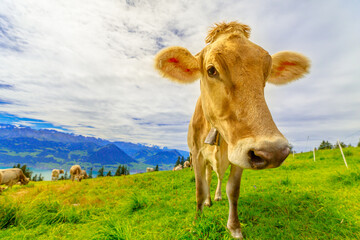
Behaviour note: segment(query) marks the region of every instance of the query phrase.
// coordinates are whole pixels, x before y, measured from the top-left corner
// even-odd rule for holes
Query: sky
[[[304,78],[285,86],[274,86],[268,83],[265,89],[266,100],[275,122],[280,130],[294,147],[296,151],[308,151],[318,146],[323,139],[335,143],[338,139],[348,144],[357,145],[360,137],[360,64],[360,40],[359,21],[360,2],[355,0],[284,1],[252,0],[214,1],[100,0],[2,0],[0,7],[0,122],[28,126],[36,129],[49,128],[81,135],[98,137],[113,141],[125,141],[188,150],[186,140],[188,125],[200,94],[199,81],[186,85],[177,84],[161,77],[153,68],[154,55],[164,47],[175,46],[186,47],[193,55],[205,47],[205,38],[210,27],[216,22],[236,20],[252,27],[250,40],[261,46],[271,54],[285,50],[292,50],[306,55],[312,62],[310,73]]]

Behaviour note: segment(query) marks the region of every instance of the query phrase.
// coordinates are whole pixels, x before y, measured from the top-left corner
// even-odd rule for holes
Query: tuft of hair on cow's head
[[[236,21],[231,21],[233,22],[227,23],[223,22],[214,24],[214,25],[215,26],[210,29],[206,38],[205,41],[208,44],[210,44],[216,41],[216,40],[220,35],[232,33],[235,34],[240,34],[248,38],[250,37],[251,28],[248,25],[242,24]]]

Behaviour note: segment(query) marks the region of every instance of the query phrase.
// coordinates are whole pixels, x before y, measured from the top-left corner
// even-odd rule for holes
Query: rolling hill
[[[34,239],[44,240],[53,239],[137,239],[141,240],[162,239],[232,239],[226,228],[226,223],[228,216],[228,200],[226,194],[226,183],[222,187],[223,201],[213,203],[212,207],[204,207],[204,214],[195,221],[195,182],[194,173],[189,168],[181,171],[167,171],[147,173],[116,177],[105,177],[73,182],[66,180],[54,182],[32,182],[24,186],[15,186],[11,189],[4,190],[0,196],[0,240]],[[360,148],[345,148],[344,153],[347,158],[349,169],[345,167],[339,149],[316,151],[316,162],[314,162],[312,152],[290,155],[280,168],[255,171],[245,169],[242,179],[239,202],[239,215],[243,233],[247,239],[360,239]],[[213,198],[216,187],[217,174],[213,173],[211,191]],[[227,171],[224,182],[228,179],[229,171]]]

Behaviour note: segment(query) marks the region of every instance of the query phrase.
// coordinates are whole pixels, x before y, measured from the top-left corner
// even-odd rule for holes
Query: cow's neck
[[[194,115],[199,117],[198,119],[200,126],[203,126],[205,131],[206,131],[206,138],[204,139],[204,143],[212,145],[220,145],[220,134],[218,130],[214,127],[212,125],[206,118],[202,107],[201,96],[200,96],[198,100]]]

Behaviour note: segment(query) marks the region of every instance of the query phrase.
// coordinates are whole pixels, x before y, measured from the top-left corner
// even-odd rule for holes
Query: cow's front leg
[[[222,200],[221,188],[222,182],[222,178],[219,177],[219,174],[218,176],[218,180],[217,189],[216,189],[214,201],[218,201]]]
[[[212,176],[212,167],[209,165],[207,165],[206,168],[206,174],[207,190],[207,196],[204,204],[205,206],[209,206],[210,207],[212,205],[211,200],[210,188],[211,184]]]
[[[214,201],[218,201],[222,200],[222,192],[221,194],[222,181],[224,177],[226,171],[229,165],[228,161],[225,165],[225,163],[218,167],[217,175],[218,179],[217,189],[216,189]]]
[[[202,157],[199,157],[199,159],[194,159],[193,163],[195,175],[196,187],[196,192],[197,212],[197,216],[202,212],[203,206],[207,197],[208,191],[208,187],[206,179],[206,167]]]
[[[228,220],[227,227],[230,231],[232,236],[235,238],[239,239],[243,239],[243,236],[242,236],[240,223],[238,218],[237,207],[240,189],[241,176],[242,176],[243,169],[234,165],[231,165],[231,170],[229,178],[226,189],[227,194],[229,201],[229,216]]]

